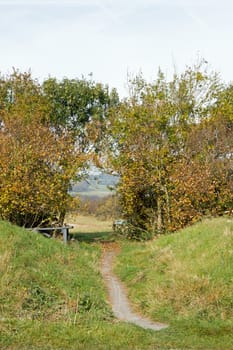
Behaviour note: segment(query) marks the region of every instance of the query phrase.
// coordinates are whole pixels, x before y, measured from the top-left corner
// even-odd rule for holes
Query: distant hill
[[[85,196],[91,196],[102,197],[107,196],[114,193],[114,190],[119,180],[118,176],[111,175],[101,172],[92,172],[88,177],[88,178],[80,182],[76,183],[73,184],[70,193],[74,196],[78,195]]]

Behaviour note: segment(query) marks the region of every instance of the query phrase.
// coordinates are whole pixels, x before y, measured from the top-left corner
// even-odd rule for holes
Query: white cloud
[[[159,66],[166,72],[173,70],[174,61],[180,70],[187,64],[194,60],[198,53],[216,66],[227,78],[233,77],[231,40],[233,33],[233,25],[231,17],[233,2],[226,0],[219,1],[212,0],[100,0],[0,0],[0,45],[1,49],[0,64],[1,73],[13,66],[26,70],[31,67],[33,74],[39,77],[46,77],[50,74],[59,77],[67,76],[76,77],[93,72],[95,78],[116,87],[122,91],[126,80],[127,71],[136,72],[140,69],[144,72],[146,77],[153,78]]]

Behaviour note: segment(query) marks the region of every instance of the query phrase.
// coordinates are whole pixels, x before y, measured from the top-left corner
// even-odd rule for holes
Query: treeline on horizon
[[[154,82],[147,82],[140,73],[129,81],[129,96],[123,99],[119,98],[117,91],[90,79],[63,79],[49,78],[40,83],[28,73],[13,70],[12,74],[0,77],[0,217],[18,225],[28,227],[63,222],[66,212],[71,206],[72,199],[69,194],[71,181],[82,181],[89,166],[93,164],[107,172],[120,175],[120,180],[117,189],[117,195],[121,210],[121,214],[128,222],[126,237],[139,239],[150,238],[157,234],[174,231],[198,220],[205,215],[217,215],[232,214],[233,200],[233,85],[222,82],[218,74],[210,71],[203,60],[191,67],[187,67],[180,75],[175,73],[169,82],[160,69]]]

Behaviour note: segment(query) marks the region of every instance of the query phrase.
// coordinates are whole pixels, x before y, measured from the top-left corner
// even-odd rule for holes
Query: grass
[[[131,298],[138,308],[155,320],[170,322],[170,327],[159,332],[144,329],[115,319],[107,302],[106,293],[99,271],[100,251],[99,241],[112,238],[108,224],[102,222],[98,223],[90,218],[86,229],[80,224],[87,219],[79,218],[79,225],[74,229],[74,233],[83,237],[82,242],[72,241],[67,247],[60,241],[53,239],[47,239],[36,233],[24,230],[0,221],[0,349],[21,350],[38,350],[121,349],[139,350],[198,349],[233,349],[232,328],[232,236],[232,222],[222,219],[207,222],[173,235],[161,238],[156,241],[147,243],[133,243],[121,242],[123,248],[118,260],[117,270],[128,286]]]
[[[233,349],[233,220],[222,218],[207,220],[172,235],[161,237],[153,242],[139,243],[125,243],[116,267],[117,272],[128,287],[130,298],[137,309],[153,319],[169,323],[170,327],[167,333],[170,333],[169,340],[176,347],[181,347],[181,341],[177,339],[175,334],[183,333],[182,339],[184,348],[205,349]],[[165,335],[158,334],[159,339]]]
[[[101,189],[103,190],[99,189],[95,189],[87,191],[73,192],[70,193],[71,195],[76,196],[92,197],[99,198],[103,198],[107,196],[112,195],[112,191],[105,188]]]
[[[101,282],[101,278],[98,272],[99,250],[89,245],[75,243],[66,247],[62,242],[51,239],[46,239],[38,234],[18,228],[6,223],[0,222],[0,267],[1,277],[0,294],[1,336],[0,345],[4,341],[13,347],[14,342],[17,338],[20,344],[31,333],[30,341],[38,342],[35,337],[33,341],[33,333],[37,334],[42,328],[45,332],[45,326],[56,329],[56,325],[65,329],[76,327],[81,322],[91,322],[95,323],[112,318],[111,311],[105,301],[105,292]],[[25,334],[24,326],[28,330]]]
[[[112,220],[107,220],[103,221],[91,216],[78,215],[78,216],[70,214],[66,217],[66,221],[70,223],[75,227],[69,231],[72,237],[80,242],[92,243],[96,242],[96,243],[107,240],[112,240],[114,239],[112,231]]]
[[[106,292],[99,271],[100,249],[96,244],[92,245],[84,243],[71,242],[67,247],[60,241],[53,239],[47,239],[36,233],[24,230],[4,222],[0,221],[0,349],[23,350],[91,349],[156,349],[156,335],[133,325],[118,321],[113,318],[111,309],[106,302]]]

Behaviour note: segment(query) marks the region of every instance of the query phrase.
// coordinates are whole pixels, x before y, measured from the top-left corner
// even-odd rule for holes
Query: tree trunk
[[[158,195],[157,202],[157,228],[158,232],[161,232],[162,230],[162,215],[161,200],[159,196]]]
[[[165,194],[166,206],[167,217],[167,221],[169,228],[171,225],[171,212],[170,203],[170,199],[167,187],[165,184],[164,189]]]

